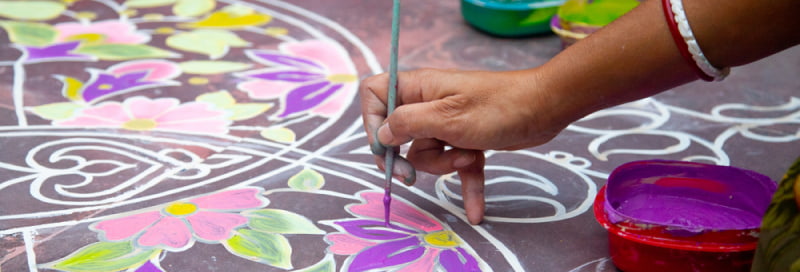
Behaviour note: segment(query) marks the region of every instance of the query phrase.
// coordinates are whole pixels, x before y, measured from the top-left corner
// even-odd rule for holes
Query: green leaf
[[[336,266],[335,262],[333,258],[329,256],[317,263],[311,266],[298,270],[293,271],[295,272],[335,272],[336,270]]]
[[[223,242],[223,244],[227,250],[235,255],[258,262],[265,263],[278,268],[287,269],[292,269],[291,260],[292,249],[287,239],[282,235],[269,233],[260,232],[248,229],[239,229],[238,234]]]
[[[145,8],[165,6],[174,4],[177,0],[127,0],[129,1],[125,1],[124,5],[129,8]]]
[[[269,103],[241,103],[225,108],[234,114],[229,119],[236,121],[244,120],[252,118],[261,114],[273,107],[273,104]]]
[[[128,241],[124,242],[100,242],[92,244],[82,248],[70,255],[52,264],[46,265],[59,270],[88,272],[101,271],[119,271],[137,267],[155,255],[160,253],[159,249],[145,250],[137,249]]]
[[[608,24],[629,11],[638,5],[640,1],[634,0],[596,0],[588,4],[581,1],[568,1],[558,9],[558,14],[561,19],[573,23],[578,23],[596,26],[603,26]]]
[[[93,44],[79,47],[75,52],[76,53],[92,55],[104,60],[126,60],[146,58],[164,58],[177,57],[177,55],[172,52],[141,44]]]
[[[225,90],[217,91],[218,92],[206,93],[201,95],[196,98],[196,101],[205,102],[210,103],[220,108],[224,109],[232,106],[236,103],[235,99],[231,96],[229,92]]]
[[[193,30],[195,31],[175,34],[166,39],[167,46],[186,51],[208,55],[212,59],[216,59],[226,55],[230,47],[239,47],[250,46],[250,43],[238,37],[235,33],[225,30]]]
[[[308,169],[304,169],[290,178],[287,184],[292,188],[305,191],[311,191],[320,189],[324,185],[325,181],[323,176],[315,170],[306,168]]]
[[[2,21],[0,24],[8,33],[10,41],[19,44],[31,46],[43,46],[51,44],[55,39],[57,35],[57,30],[47,24],[28,22]]]
[[[264,209],[260,210],[242,213],[249,218],[248,226],[254,230],[271,233],[290,234],[324,234],[326,233],[317,227],[308,219],[298,214],[284,210],[274,209]]]
[[[296,139],[296,135],[291,129],[285,128],[279,127],[281,128],[268,128],[261,131],[260,135],[266,139],[272,140],[277,142],[288,143],[293,143]]]
[[[202,15],[207,13],[214,9],[216,5],[216,0],[178,0],[176,5],[173,8],[173,14],[184,17],[193,17]]]
[[[73,116],[73,114],[83,107],[78,104],[70,102],[61,102],[59,103],[55,103],[42,105],[30,108],[34,113],[45,119],[52,120],[60,120],[67,119]]]
[[[197,101],[210,103],[222,109],[232,112],[232,115],[228,118],[235,121],[249,119],[258,115],[270,109],[274,105],[270,103],[248,103],[238,104],[228,91],[223,90],[217,92],[202,94],[196,98]]]
[[[60,15],[67,7],[61,1],[0,1],[0,17],[5,17],[17,20],[35,20],[37,21],[54,19]]]
[[[235,62],[225,61],[189,61],[180,63],[180,67],[181,67],[184,73],[195,74],[209,75],[210,74],[220,74],[234,72],[248,69],[253,66],[248,63]]]

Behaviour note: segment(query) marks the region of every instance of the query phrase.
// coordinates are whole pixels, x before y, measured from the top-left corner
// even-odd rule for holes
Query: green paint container
[[[564,3],[564,0],[461,0],[461,9],[462,15],[468,23],[480,30],[496,36],[509,37],[516,37],[547,33],[551,32],[549,24],[550,20],[556,13],[560,5]]]

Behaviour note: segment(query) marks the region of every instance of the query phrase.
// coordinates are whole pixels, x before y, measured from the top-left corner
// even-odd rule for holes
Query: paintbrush
[[[397,63],[398,55],[399,33],[400,0],[393,0],[391,31],[391,45],[389,71],[389,83],[387,103],[387,118],[391,115],[394,110],[396,105],[397,89]],[[387,147],[385,155],[385,176],[384,195],[385,223],[386,227],[390,226],[390,218],[391,192],[395,155],[395,151],[393,147]]]

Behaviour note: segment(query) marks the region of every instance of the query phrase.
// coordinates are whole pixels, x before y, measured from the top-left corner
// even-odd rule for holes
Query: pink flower
[[[248,222],[247,218],[235,212],[248,209],[259,208],[268,205],[268,200],[261,196],[261,190],[257,188],[246,188],[226,191],[181,201],[174,202],[162,207],[158,210],[148,211],[127,216],[103,221],[94,224],[90,228],[100,233],[101,238],[108,241],[116,241],[133,240],[136,245],[142,247],[155,247],[173,251],[182,251],[192,246],[196,239],[210,244],[231,238],[233,230],[244,225]]]
[[[228,112],[216,108],[210,104],[202,102],[190,102],[182,104],[175,98],[160,98],[152,100],[145,97],[134,97],[127,99],[122,103],[116,102],[107,102],[83,109],[70,119],[54,122],[55,125],[65,126],[121,128],[130,130],[141,131],[158,130],[212,134],[226,134],[231,121],[227,118]]]
[[[245,72],[237,75],[251,80],[239,84],[238,88],[246,92],[254,99],[270,99],[281,98],[282,110],[278,117],[282,118],[307,112],[327,117],[331,117],[345,109],[349,104],[355,94],[358,81],[357,72],[346,51],[339,45],[331,41],[321,40],[309,40],[307,41],[282,43],[279,47],[279,51],[263,50],[250,50],[245,53],[252,59],[269,67],[267,68]]]
[[[343,271],[372,271],[376,269],[383,271],[434,271],[438,266],[444,271],[481,271],[481,265],[473,252],[467,249],[462,239],[454,232],[445,228],[440,222],[401,199],[393,200],[391,212],[392,224],[388,227],[380,218],[384,217],[383,194],[375,192],[362,192],[360,195],[367,203],[347,206],[348,211],[361,218],[334,221],[332,226],[342,231],[326,235],[326,241],[331,245],[328,250],[333,253],[343,255],[352,255],[345,262]]]
[[[58,35],[56,38],[56,42],[79,40],[90,43],[125,44],[141,44],[150,41],[150,36],[144,33],[136,32],[136,27],[132,23],[114,20],[95,22],[90,24],[78,23],[61,23],[54,26],[58,31]]]

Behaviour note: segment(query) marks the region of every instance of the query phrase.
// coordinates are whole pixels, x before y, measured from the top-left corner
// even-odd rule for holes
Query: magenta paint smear
[[[667,161],[641,161],[623,165],[616,169],[608,179],[606,207],[610,221],[616,223],[626,220],[637,223],[671,227],[678,231],[682,230],[694,233],[710,230],[738,230],[758,228],[776,187],[776,183],[767,177],[752,171],[730,167],[685,162]]]

